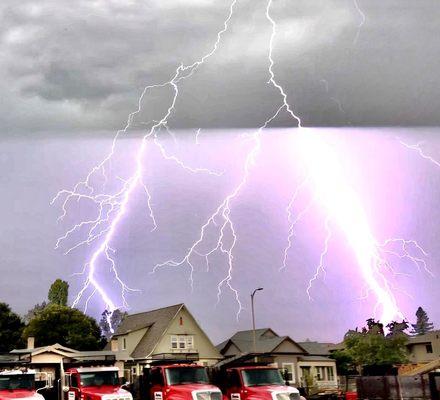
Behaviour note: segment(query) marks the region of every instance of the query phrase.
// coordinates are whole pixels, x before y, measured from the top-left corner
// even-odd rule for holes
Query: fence
[[[440,400],[439,392],[440,390],[440,373],[432,373],[428,375],[406,376],[357,377],[356,381],[358,400]]]

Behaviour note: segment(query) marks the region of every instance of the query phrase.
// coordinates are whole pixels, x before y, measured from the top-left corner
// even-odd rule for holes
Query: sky
[[[346,239],[336,228],[326,258],[326,272],[318,277],[307,297],[307,285],[318,263],[325,239],[324,213],[317,203],[297,227],[287,268],[280,270],[288,229],[285,207],[305,174],[298,145],[290,139],[293,123],[286,111],[278,114],[263,137],[261,149],[248,181],[231,208],[239,240],[234,250],[233,288],[238,290],[243,309],[237,321],[239,307],[234,292],[224,286],[217,305],[217,284],[228,275],[226,260],[216,254],[208,265],[197,259],[191,288],[189,266],[153,269],[156,264],[182,255],[194,241],[209,213],[239,183],[249,144],[247,137],[280,107],[280,95],[268,82],[268,46],[272,27],[265,14],[266,1],[238,1],[232,18],[215,54],[179,87],[179,96],[169,125],[172,135],[160,131],[160,140],[166,150],[191,165],[222,172],[222,176],[189,173],[171,161],[162,159],[157,147],[149,148],[144,167],[158,228],[153,233],[145,196],[136,190],[112,244],[124,283],[138,290],[127,295],[131,313],[184,301],[215,342],[250,326],[249,293],[256,287],[265,286],[258,295],[257,322],[295,339],[340,340],[344,333],[372,315],[374,298],[361,299],[365,289]],[[82,203],[72,206],[64,221],[57,221],[62,203],[49,204],[60,188],[71,188],[108,154],[115,132],[125,126],[128,114],[136,110],[143,87],[168,81],[180,63],[190,64],[210,51],[227,15],[230,3],[221,1],[147,1],[129,1],[43,1],[1,2],[1,28],[0,137],[1,195],[0,268],[0,301],[6,301],[20,314],[44,299],[51,281],[59,277],[70,280],[72,303],[84,277],[76,275],[96,248],[88,245],[63,256],[69,245],[54,249],[57,240],[72,225],[93,215],[94,208]],[[273,42],[274,73],[305,127],[316,127],[316,134],[329,139],[361,200],[376,238],[381,242],[390,237],[407,237],[423,243],[428,267],[435,277],[439,262],[437,211],[440,147],[438,128],[440,42],[437,38],[436,1],[387,1],[274,1],[270,12],[278,27]],[[105,189],[99,177],[92,183],[101,190],[115,190],[133,172],[135,151],[140,141],[140,130],[159,120],[173,95],[169,88],[155,88],[140,101],[141,109],[118,144],[108,172],[111,184]],[[394,260],[398,275],[390,274],[400,308],[410,319],[419,305],[424,306],[435,323],[439,323],[437,280],[405,260]],[[95,295],[87,311],[97,317],[105,305]],[[113,292],[119,286],[104,267],[102,282]],[[296,213],[308,204],[311,191],[308,187],[298,202]],[[420,142],[420,148],[408,149],[401,141],[412,146]]]

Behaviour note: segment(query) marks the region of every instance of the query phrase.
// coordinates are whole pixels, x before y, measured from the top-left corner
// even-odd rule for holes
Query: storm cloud
[[[192,63],[210,50],[227,15],[230,2],[206,0],[182,1],[20,1],[5,0],[1,6],[1,45],[0,68],[2,74],[0,116],[1,134],[43,131],[63,132],[117,129],[124,125],[128,113],[137,108],[137,100],[144,86],[168,81],[178,65]],[[438,125],[440,62],[437,17],[440,6],[433,0],[419,1],[399,0],[358,2],[361,13],[353,1],[339,0],[292,1],[275,0],[270,13],[278,25],[274,45],[275,71],[292,104],[307,126],[339,125]],[[279,98],[268,82],[268,48],[271,26],[265,15],[266,1],[238,0],[228,32],[224,35],[218,52],[192,77],[182,83],[178,106],[170,122],[175,128],[214,128],[258,126],[278,105]],[[168,105],[170,92],[153,92],[145,107],[153,114]],[[287,116],[280,116],[276,124],[283,126],[293,125]]]

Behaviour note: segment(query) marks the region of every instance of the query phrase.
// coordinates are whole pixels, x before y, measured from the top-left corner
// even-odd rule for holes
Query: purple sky
[[[149,274],[155,264],[183,254],[196,238],[202,223],[223,198],[238,182],[247,144],[239,135],[245,131],[201,131],[199,146],[194,141],[195,132],[176,131],[177,146],[170,140],[164,140],[165,147],[189,164],[224,171],[224,176],[191,175],[170,161],[163,161],[153,147],[147,154],[145,168],[158,228],[152,234],[144,197],[140,192],[135,194],[113,243],[121,276],[128,285],[142,291],[128,296],[132,313],[184,301],[216,343],[237,330],[250,328],[249,294],[255,287],[263,286],[265,290],[257,295],[257,326],[270,326],[281,334],[287,334],[298,340],[308,338],[331,341],[339,341],[346,330],[360,324],[372,314],[375,299],[359,300],[363,287],[352,252],[343,235],[335,229],[325,264],[327,273],[316,281],[312,290],[312,302],[306,295],[307,284],[317,265],[325,234],[322,210],[317,203],[297,227],[287,270],[280,271],[287,232],[285,207],[305,172],[291,138],[295,131],[270,129],[264,133],[261,151],[248,183],[231,208],[239,239],[236,248],[232,285],[239,290],[244,309],[237,323],[235,316],[237,305],[231,292],[225,287],[220,303],[216,306],[217,285],[227,272],[226,260],[219,256],[212,257],[208,273],[203,258],[195,259],[194,290],[189,289],[189,267],[165,268]],[[0,141],[0,165],[3,172],[0,181],[2,190],[0,216],[3,226],[0,236],[1,260],[0,301],[6,301],[18,312],[23,313],[35,303],[44,300],[50,283],[60,276],[71,284],[71,300],[80,287],[83,277],[70,275],[80,270],[91,249],[81,248],[67,256],[54,249],[56,239],[71,223],[90,216],[93,210],[85,205],[73,210],[71,217],[57,224],[60,207],[48,205],[52,197],[60,188],[70,188],[109,150],[111,133],[93,137],[56,137],[50,136]],[[379,241],[392,237],[416,238],[429,254],[427,259],[429,267],[436,276],[439,272],[440,249],[437,243],[440,168],[399,144],[397,136],[412,144],[423,140],[422,147],[427,154],[440,157],[440,140],[436,129],[427,128],[422,130],[345,129],[339,130],[319,129],[321,136],[330,137],[353,186],[360,195],[374,233]],[[411,275],[391,278],[399,291],[395,292],[401,309],[411,320],[417,307],[423,305],[436,325],[440,323],[438,281],[406,261],[395,260],[396,271]],[[139,140],[134,137],[119,142],[109,178],[126,178],[133,168],[133,151]],[[118,301],[117,285],[110,278],[107,270],[101,270],[101,275],[109,292]],[[90,303],[89,313],[96,316],[103,310],[103,304],[96,296]],[[298,199],[297,212],[307,203],[310,193],[306,190]]]
[[[216,52],[192,75],[179,83],[179,95],[168,125],[176,135],[176,144],[166,135],[160,139],[167,150],[189,164],[225,172],[221,177],[200,174],[194,175],[161,158],[157,148],[149,145],[142,163],[158,227],[153,233],[144,193],[135,190],[111,244],[123,281],[140,291],[129,295],[130,313],[185,302],[216,343],[239,329],[250,328],[249,294],[255,287],[265,286],[257,299],[257,323],[298,339],[340,340],[345,332],[372,316],[374,298],[360,299],[364,287],[355,258],[341,230],[335,226],[325,263],[327,273],[318,278],[311,291],[312,301],[305,292],[319,260],[326,236],[323,207],[315,203],[297,226],[287,269],[280,271],[288,228],[285,207],[306,173],[294,132],[273,127],[297,125],[287,113],[281,113],[263,136],[261,151],[248,181],[232,204],[231,212],[237,235],[231,284],[239,291],[244,310],[236,321],[237,303],[232,292],[225,287],[217,306],[217,284],[227,275],[227,264],[221,255],[212,256],[209,272],[203,259],[194,259],[194,286],[191,292],[188,267],[164,268],[151,275],[154,264],[182,256],[199,235],[200,227],[228,193],[239,183],[249,142],[236,127],[258,127],[279,108],[282,97],[274,85],[269,83],[269,44],[272,40],[273,73],[304,126],[344,126],[338,130],[323,128],[316,131],[333,145],[350,185],[361,199],[373,233],[379,242],[395,236],[418,240],[428,253],[427,262],[433,273],[438,276],[440,260],[438,210],[440,166],[399,143],[398,137],[410,144],[420,143],[422,155],[440,158],[439,128],[356,129],[352,126],[439,126],[439,69],[438,2],[405,0],[373,1],[355,0],[273,1],[268,19],[267,0],[239,0]],[[70,301],[81,288],[83,276],[71,275],[80,272],[97,245],[82,247],[65,257],[62,252],[85,237],[81,231],[55,251],[56,240],[73,224],[93,217],[95,210],[87,202],[71,203],[65,221],[57,223],[62,204],[48,205],[59,189],[72,188],[109,151],[114,133],[125,125],[129,113],[135,111],[144,86],[168,81],[180,63],[191,64],[210,51],[229,12],[230,1],[192,0],[118,2],[6,0],[0,4],[0,41],[2,45],[0,95],[0,222],[0,298],[22,314],[36,303],[44,300],[51,281],[60,277],[71,282]],[[107,192],[115,190],[135,171],[134,153],[140,139],[135,133],[164,115],[172,97],[171,85],[152,90],[143,97],[126,139],[119,141],[108,172]],[[397,276],[387,272],[401,310],[411,319],[419,305],[424,306],[435,323],[440,324],[438,281],[403,258],[393,262]],[[109,268],[99,263],[99,278],[116,304],[121,301]],[[306,185],[293,210],[298,213],[309,203],[312,193]],[[97,296],[90,301],[89,314],[99,316],[105,306]],[[102,191],[102,181],[95,177],[91,184]],[[216,242],[210,229],[205,247]],[[195,144],[195,129],[202,128],[199,144]]]

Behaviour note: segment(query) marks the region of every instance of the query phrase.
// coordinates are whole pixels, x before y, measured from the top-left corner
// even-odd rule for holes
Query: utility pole
[[[254,297],[257,291],[260,291],[264,289],[261,287],[254,290],[251,295],[251,307],[252,313],[253,333],[253,350],[255,354],[257,352],[256,343],[256,333],[255,318],[254,301]]]

